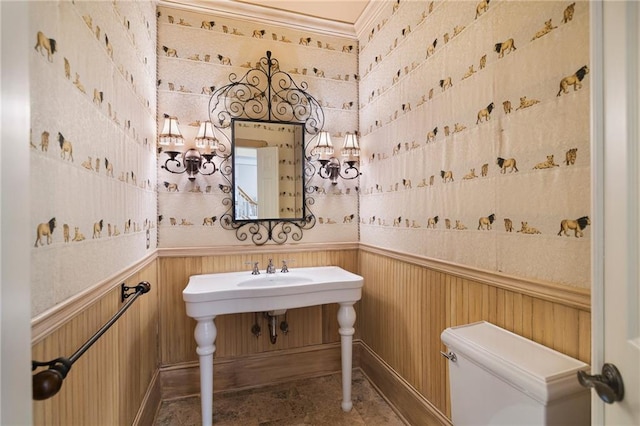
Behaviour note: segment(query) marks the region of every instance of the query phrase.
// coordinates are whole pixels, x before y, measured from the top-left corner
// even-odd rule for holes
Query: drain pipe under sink
[[[275,344],[277,340],[277,315],[283,315],[286,313],[286,309],[282,309],[280,310],[274,310],[265,312],[265,316],[268,320],[269,336],[271,344]],[[280,326],[281,330],[286,334],[288,330],[288,325],[285,319]]]

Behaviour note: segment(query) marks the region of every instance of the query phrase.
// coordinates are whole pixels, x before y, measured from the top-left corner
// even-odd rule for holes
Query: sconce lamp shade
[[[342,150],[342,157],[359,157],[360,151],[359,144],[355,133],[346,133]]]
[[[200,124],[199,130],[197,135],[195,139],[195,144],[197,148],[206,148],[208,144],[208,147],[215,151],[218,147],[218,140],[215,136],[213,130],[212,123],[209,121],[205,121]]]
[[[172,117],[166,114],[164,116],[164,122],[162,130],[159,136],[159,144],[169,146],[167,145],[184,146],[184,139],[179,130],[177,117]]]
[[[318,143],[314,149],[315,154],[319,154],[321,159],[328,159],[334,152],[333,146],[329,132],[325,131],[321,131],[318,136]]]

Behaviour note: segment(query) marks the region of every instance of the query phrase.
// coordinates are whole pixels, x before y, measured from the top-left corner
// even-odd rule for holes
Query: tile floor
[[[356,369],[353,373],[352,397],[354,406],[352,411],[348,413],[343,412],[340,407],[342,393],[340,373],[309,379],[299,380],[267,387],[214,394],[214,425],[245,426],[258,426],[329,425],[405,426],[405,424],[395,413],[370,383],[360,370]],[[155,419],[154,426],[183,426],[200,425],[201,420],[199,395],[172,400],[163,401]]]

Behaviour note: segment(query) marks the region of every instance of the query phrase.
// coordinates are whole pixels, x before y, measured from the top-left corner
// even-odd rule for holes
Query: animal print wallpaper
[[[158,116],[168,115],[177,117],[187,147],[193,147],[199,124],[209,119],[208,110],[211,92],[231,82],[229,76],[233,73],[240,78],[270,50],[282,70],[288,72],[299,85],[303,82],[309,85],[307,91],[320,102],[325,116],[324,129],[330,132],[338,159],[346,132],[358,130],[358,47],[355,38],[315,33],[209,13],[163,7],[158,7]],[[208,175],[200,173],[191,182],[185,174],[173,174],[162,167],[169,156],[161,151],[158,164],[159,247],[219,246],[245,244],[253,245],[251,238],[241,242],[233,230],[223,229],[219,219],[231,206],[224,201],[230,198],[230,188],[219,172]],[[316,218],[316,226],[303,232],[302,242],[358,242],[358,179],[340,180],[334,185],[316,174],[307,184],[314,189],[311,195],[315,202],[310,207]],[[282,179],[292,178],[291,173],[282,173]],[[278,130],[277,126],[272,126],[275,135]],[[213,158],[218,167],[221,160]],[[225,141],[226,152],[231,149]],[[227,140],[218,134],[219,141]],[[287,243],[296,243],[292,238]]]
[[[155,4],[151,2],[111,1],[107,2],[73,1],[50,1],[30,3],[30,28],[34,36],[30,62],[31,110],[31,174],[30,178],[32,237],[32,311],[34,316],[118,273],[155,250],[157,237],[156,172],[156,101],[155,86],[156,64],[156,35]]]
[[[388,1],[358,39],[329,33],[318,33],[206,12],[158,7],[152,2],[51,1],[30,3],[30,27],[33,37],[30,65],[32,103],[31,148],[32,295],[34,316],[115,274],[159,248],[251,244],[220,225],[229,189],[219,173],[196,176],[194,181],[161,168],[167,154],[158,151],[156,136],[164,113],[178,118],[187,146],[192,145],[200,122],[208,119],[209,94],[229,81],[230,73],[240,76],[270,50],[277,61],[320,102],[338,156],[345,133],[359,129],[362,177],[354,180],[339,179],[337,186],[315,175],[310,182],[316,226],[304,232],[301,242],[357,242],[505,274],[587,288],[590,284],[589,2],[551,1]]]
[[[590,181],[589,2],[553,1],[445,1],[390,1],[360,38],[359,72],[360,76],[360,127],[364,159],[361,194],[361,242],[505,274],[586,288],[590,287]]]

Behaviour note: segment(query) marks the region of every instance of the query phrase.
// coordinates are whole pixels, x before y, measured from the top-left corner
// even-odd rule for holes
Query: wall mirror
[[[292,219],[303,220],[305,216],[303,163],[304,159],[304,133],[302,124],[238,119],[232,119],[233,190],[233,217],[235,221],[275,219]]]
[[[221,137],[226,138],[231,148],[228,167],[221,167],[221,176],[229,183],[224,186],[230,196],[223,201],[227,209],[220,222],[225,229],[235,230],[237,238],[242,241],[250,238],[254,244],[261,245],[270,241],[279,244],[285,243],[290,239],[298,241],[302,238],[303,230],[313,228],[316,220],[311,210],[314,201],[309,181],[316,172],[316,155],[311,154],[313,141],[324,127],[324,114],[318,101],[309,93],[305,82],[296,83],[288,73],[281,71],[278,61],[267,51],[266,56],[262,58],[242,76],[232,73],[229,77],[229,83],[213,91],[209,103],[209,118]]]

